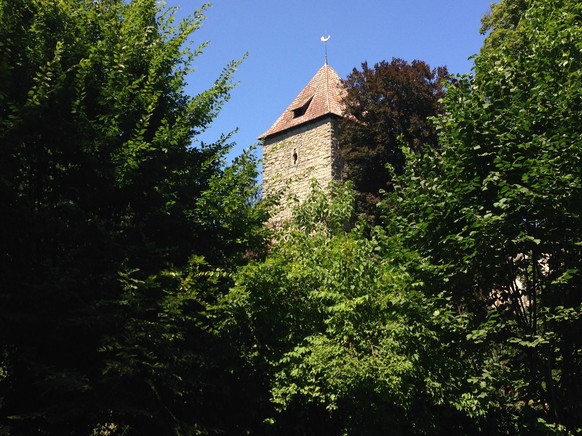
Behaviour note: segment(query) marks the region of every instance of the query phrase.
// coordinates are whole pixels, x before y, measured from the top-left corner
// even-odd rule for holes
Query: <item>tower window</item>
[[[295,148],[293,151],[293,164],[296,165],[298,160],[298,156],[297,151]]]
[[[300,106],[294,109],[292,109],[294,119],[303,116],[306,112],[313,98],[313,96]]]

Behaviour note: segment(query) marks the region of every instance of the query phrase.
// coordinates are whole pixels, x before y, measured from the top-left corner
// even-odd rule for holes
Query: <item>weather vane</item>
[[[326,36],[328,37],[322,36],[320,37],[320,41],[324,43],[325,51],[325,65],[329,64],[328,63],[327,54],[327,44],[326,44],[329,39],[330,39],[330,35]]]

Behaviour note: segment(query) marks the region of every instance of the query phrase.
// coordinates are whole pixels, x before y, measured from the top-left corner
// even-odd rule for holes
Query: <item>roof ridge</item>
[[[327,68],[326,69],[326,94],[327,106],[327,110],[329,111],[331,110],[330,106],[329,95],[329,72]],[[327,61],[326,63],[324,66],[328,67],[327,66]]]
[[[286,109],[269,129],[258,138],[262,140],[269,136],[300,125],[329,114],[333,114],[337,116],[343,116],[344,112],[344,106],[342,101],[345,90],[345,86],[343,81],[335,70],[327,64],[324,64],[316,73]]]

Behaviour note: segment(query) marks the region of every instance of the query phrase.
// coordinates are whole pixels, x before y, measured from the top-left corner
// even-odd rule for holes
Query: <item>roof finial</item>
[[[328,65],[327,50],[327,44],[326,44],[329,39],[330,39],[330,35],[326,36],[328,37],[321,36],[320,39],[320,41],[324,43],[325,51],[325,61],[324,65]]]

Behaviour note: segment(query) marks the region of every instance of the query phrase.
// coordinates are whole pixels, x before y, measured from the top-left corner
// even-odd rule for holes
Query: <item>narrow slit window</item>
[[[296,149],[294,149],[293,152],[293,164],[296,165],[298,160],[298,154]]]

